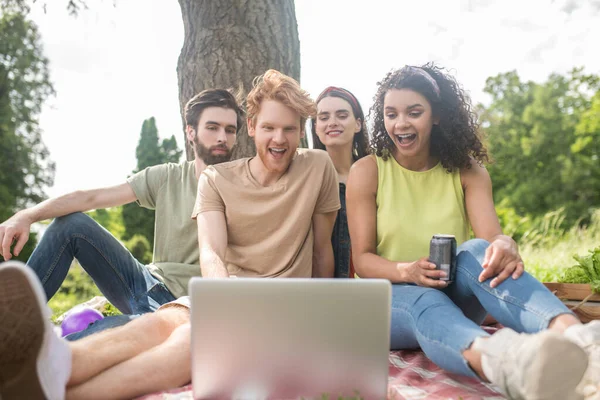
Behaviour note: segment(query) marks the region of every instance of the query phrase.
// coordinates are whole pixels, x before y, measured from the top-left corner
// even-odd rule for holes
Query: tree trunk
[[[179,0],[184,26],[185,37],[177,68],[179,87],[179,97],[182,114],[186,102],[194,95],[207,88],[243,88],[245,94],[250,90],[254,78],[271,68],[275,69],[298,80],[300,76],[300,49],[297,25],[293,0]],[[236,149],[233,154],[233,159],[255,155],[254,141],[248,137],[246,127],[238,132]],[[193,152],[184,134],[187,160],[193,159]]]

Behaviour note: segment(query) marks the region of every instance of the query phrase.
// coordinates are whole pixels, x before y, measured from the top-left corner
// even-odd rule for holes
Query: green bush
[[[54,320],[68,310],[77,305],[85,302],[96,296],[102,295],[94,282],[78,263],[75,261],[72,265],[63,284],[57,293],[49,300],[49,305],[53,313],[53,320]],[[103,316],[121,314],[112,304],[108,303],[103,310]]]
[[[152,260],[152,248],[150,243],[148,239],[144,236],[140,234],[136,234],[130,239],[124,243],[128,249],[136,259],[144,264],[149,264]]]

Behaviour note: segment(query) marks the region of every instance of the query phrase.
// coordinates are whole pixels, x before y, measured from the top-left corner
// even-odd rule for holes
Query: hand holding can
[[[430,244],[430,250],[429,261],[437,266],[435,268],[445,272],[446,276],[440,279],[450,283],[454,280],[456,267],[455,263],[456,255],[456,240],[454,235],[437,234],[432,237]]]

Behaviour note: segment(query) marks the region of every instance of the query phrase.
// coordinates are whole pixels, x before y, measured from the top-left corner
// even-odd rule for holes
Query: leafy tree
[[[293,0],[214,0],[208,1],[178,0],[181,8],[184,30],[184,41],[177,67],[180,106],[183,114],[184,105],[192,96],[204,89],[214,87],[240,87],[249,90],[255,77],[271,67],[300,81],[300,45],[294,4]],[[233,153],[234,158],[244,157],[254,155],[255,149],[253,140],[249,138],[245,128],[238,131],[236,148]],[[193,159],[193,152],[184,136],[187,160]],[[302,146],[307,147],[305,139]]]
[[[53,184],[55,166],[49,159],[49,153],[42,140],[38,119],[44,101],[55,92],[49,79],[48,62],[44,55],[36,25],[17,10],[6,7],[0,14],[0,221],[6,220],[18,210],[39,202],[45,198],[44,188]],[[28,258],[35,243],[35,235],[18,258],[24,260]]]
[[[136,149],[137,167],[134,172],[140,171],[149,166],[157,165],[166,162],[179,162],[182,152],[177,147],[176,137],[172,136],[168,139],[164,139],[160,144],[155,118],[151,117],[143,122],[139,141]]]
[[[582,70],[575,68],[565,76],[553,74],[544,83],[522,82],[515,71],[488,78],[485,91],[492,96],[492,103],[481,113],[481,119],[495,163],[489,169],[494,183],[496,203],[506,207],[513,207],[519,215],[541,216],[550,211],[564,207],[566,214],[565,224],[570,224],[580,218],[588,219],[590,208],[600,206],[599,196],[600,184],[597,165],[593,163],[598,156],[598,146],[594,140],[598,135],[597,115],[589,107],[596,105],[600,81],[597,76],[584,74]]]
[[[136,173],[150,166],[171,162],[177,162],[181,159],[182,151],[177,148],[177,144],[175,136],[165,139],[160,142],[157,128],[155,118],[151,117],[143,122],[139,141],[136,149],[137,167],[132,173]],[[140,235],[145,238],[149,243],[153,243],[154,237],[154,224],[155,222],[154,211],[140,207],[134,203],[123,205],[123,210],[122,214],[125,227],[125,231],[123,234],[123,240],[130,240],[136,235]]]
[[[35,0],[0,0],[0,7],[3,9],[8,9],[15,10],[23,14],[27,14],[30,10],[30,4],[34,4],[36,3],[40,4],[45,13],[47,9],[47,2],[43,1]],[[87,9],[87,0],[65,0],[65,6],[68,13],[73,16],[77,16],[82,10]]]
[[[575,129],[575,140],[570,149],[573,157],[566,162],[563,174],[572,181],[576,183],[577,187],[573,194],[576,202],[581,203],[584,209],[586,205],[591,208],[591,207],[600,205],[600,91],[598,91],[593,98],[588,109],[583,112]]]
[[[122,207],[113,207],[106,209],[99,209],[88,212],[87,214],[107,230],[120,241],[123,237],[125,232],[125,227],[123,222],[122,211]]]
[[[125,244],[135,258],[142,263],[147,264],[152,261],[152,246],[146,237],[139,234],[135,234],[130,240],[128,240]]]
[[[249,89],[255,76],[263,73],[271,67],[300,81],[300,46],[295,9],[294,0],[217,0],[204,1],[194,0],[179,0],[184,28],[184,40],[177,67],[180,106],[182,114],[186,102],[194,95],[204,89],[214,87],[228,87]],[[245,126],[237,133],[237,145],[233,153],[233,159],[253,155],[255,151],[254,142],[247,136]],[[10,5],[28,12],[31,4],[38,3],[45,9],[50,2],[42,0],[0,0],[0,5]],[[63,0],[60,4],[65,6],[70,14],[76,16],[91,3],[86,0]],[[187,160],[193,159],[193,152],[183,132]],[[301,147],[308,147],[306,136],[301,142]],[[112,0],[113,4],[117,5],[117,0]]]

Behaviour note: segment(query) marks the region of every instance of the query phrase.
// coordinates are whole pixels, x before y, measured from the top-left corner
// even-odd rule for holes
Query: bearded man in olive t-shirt
[[[129,177],[126,183],[110,187],[75,192],[43,202],[33,207],[19,212],[0,225],[0,243],[4,244],[1,254],[5,260],[11,259],[10,244],[15,241],[13,253],[18,254],[27,240],[31,224],[37,221],[55,218],[26,264],[35,272],[42,284],[47,298],[51,298],[61,286],[75,257],[92,279],[104,296],[125,315],[106,318],[97,322],[87,329],[69,336],[69,340],[74,340],[98,331],[124,324],[138,315],[156,310],[159,306],[187,294],[187,285],[190,277],[200,275],[196,224],[190,217],[196,197],[198,178],[207,165],[229,161],[237,132],[243,124],[244,113],[235,96],[229,91],[222,89],[209,89],[200,93],[188,101],[185,108],[186,134],[195,155],[195,160],[151,166]],[[101,209],[135,202],[143,207],[155,210],[155,232],[152,262],[148,266],[141,263],[110,233],[83,212],[92,209]]]

